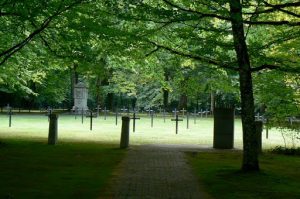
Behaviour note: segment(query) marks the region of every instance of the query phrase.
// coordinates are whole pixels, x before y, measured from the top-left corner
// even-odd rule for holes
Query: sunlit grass
[[[193,117],[190,118],[189,129],[187,129],[186,120],[179,122],[179,131],[177,135],[175,133],[175,122],[171,121],[171,116],[168,117],[165,123],[161,115],[154,118],[154,124],[152,129],[151,126],[151,121],[149,116],[143,115],[140,120],[136,120],[136,131],[134,134],[131,129],[130,142],[132,145],[149,144],[186,144],[203,145],[211,147],[213,143],[213,118],[202,118],[198,117],[195,125]],[[84,121],[82,125],[80,115],[75,119],[74,115],[63,114],[59,116],[58,123],[58,134],[59,140],[86,141],[98,141],[115,144],[119,143],[121,128],[121,118],[118,119],[118,125],[115,125],[115,118],[112,114],[105,121],[103,115],[93,119],[93,130],[90,131],[90,122],[89,118],[84,117]],[[38,138],[47,138],[48,134],[48,117],[42,114],[38,115],[37,114],[33,115],[15,114],[12,118],[12,128],[8,127],[8,115],[0,115],[0,137],[14,137],[35,139]],[[265,130],[263,133],[263,147],[268,148],[283,144],[283,140],[279,131],[275,129],[271,129],[269,132],[269,139],[265,139]],[[234,144],[235,148],[242,148],[242,131],[240,119],[235,119],[235,127]]]

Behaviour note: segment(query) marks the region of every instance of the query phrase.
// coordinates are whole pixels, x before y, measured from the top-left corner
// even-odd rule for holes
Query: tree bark
[[[166,109],[167,111],[168,107],[169,91],[165,89],[163,89],[163,103],[164,109]]]
[[[251,69],[249,57],[246,43],[245,38],[242,15],[242,6],[239,0],[230,0],[230,11],[234,44],[238,62],[239,70],[240,89],[241,95],[242,118],[243,134],[243,156],[242,171],[259,171],[259,167],[257,145],[256,132],[255,128],[254,105],[253,89],[252,82]]]
[[[114,110],[115,106],[114,108],[114,93],[108,93],[107,96],[107,108],[110,110]]]
[[[211,95],[211,114],[215,113],[214,112],[215,104],[215,95],[214,91],[211,90],[210,97]]]
[[[179,103],[178,109],[180,110],[184,108],[185,109],[187,109],[188,98],[186,94],[181,94],[180,98]]]
[[[168,89],[164,88],[162,89],[163,91],[163,105],[165,110],[169,109],[168,108],[169,97],[169,93]],[[168,72],[165,72],[164,77],[165,75],[165,81],[168,82],[169,80],[169,76]]]

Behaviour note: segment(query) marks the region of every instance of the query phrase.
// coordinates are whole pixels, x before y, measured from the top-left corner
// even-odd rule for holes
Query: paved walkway
[[[131,148],[128,152],[128,155],[121,165],[119,176],[115,179],[113,193],[113,198],[120,199],[199,199],[204,198],[205,194],[200,191],[200,187],[187,162],[183,151],[193,150],[191,146],[186,147],[182,146],[158,145],[149,145],[147,146],[140,146]]]

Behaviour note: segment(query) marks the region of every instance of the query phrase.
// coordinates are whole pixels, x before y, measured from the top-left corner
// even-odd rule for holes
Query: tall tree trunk
[[[102,86],[101,81],[101,79],[98,74],[96,82],[96,105],[99,106],[97,105],[101,106],[102,105],[101,102],[101,84]]]
[[[74,105],[74,92],[75,86],[78,82],[78,73],[76,71],[77,65],[74,64],[72,68],[70,68],[70,72],[71,84],[70,99],[71,97],[70,103],[70,108],[69,106],[70,110]]]
[[[169,91],[165,89],[163,89],[163,103],[164,109],[166,109],[167,111],[168,107],[168,103],[169,95]]]
[[[240,86],[241,98],[242,116],[243,136],[243,157],[242,170],[247,171],[258,171],[259,167],[257,145],[258,143],[256,137],[255,123],[254,112],[254,102],[252,80],[250,62],[246,43],[244,33],[243,21],[242,14],[242,6],[239,0],[230,0],[230,9],[232,28],[235,49],[237,57],[239,69]]]
[[[178,109],[180,110],[184,108],[185,109],[187,109],[187,106],[188,98],[186,94],[181,94],[179,102]]]
[[[165,88],[161,89],[163,90],[163,103],[164,109],[168,110],[166,109],[168,109],[169,95],[169,90]],[[168,72],[165,71],[164,75],[165,79],[165,82],[168,82],[169,80],[169,76]]]
[[[108,93],[107,96],[107,108],[112,111],[114,110],[114,93]]]
[[[211,94],[211,114],[213,114],[215,105],[215,94],[212,90],[210,96]]]

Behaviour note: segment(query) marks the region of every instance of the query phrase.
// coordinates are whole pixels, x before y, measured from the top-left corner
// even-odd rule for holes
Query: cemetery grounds
[[[118,117],[118,124],[112,114],[105,119],[103,113],[97,118],[93,118],[93,129],[90,131],[90,118],[84,117],[82,122],[81,115],[60,114],[58,121],[58,146],[46,146],[48,133],[48,117],[43,113],[37,112],[33,114],[21,114],[15,113],[12,117],[12,125],[8,128],[8,117],[5,113],[0,115],[0,123],[1,159],[5,159],[0,169],[1,179],[0,197],[31,198],[36,198],[41,196],[49,198],[68,198],[74,196],[86,196],[83,198],[97,198],[107,185],[111,177],[115,174],[117,166],[127,152],[118,149],[120,139],[121,123],[121,117]],[[252,197],[265,198],[276,196],[283,198],[292,198],[300,193],[296,187],[300,185],[299,180],[300,158],[294,158],[266,155],[261,162],[263,173],[259,174],[246,176],[234,173],[240,168],[241,152],[233,152],[227,153],[217,152],[215,153],[188,153],[188,158],[195,169],[196,173],[204,184],[205,190],[215,198],[233,198],[232,191],[236,192],[236,199],[246,194],[248,199]],[[211,148],[213,140],[213,118],[197,117],[196,123],[191,115],[188,130],[185,117],[179,124],[178,134],[175,134],[175,122],[171,121],[172,115],[168,116],[164,122],[162,115],[155,115],[153,122],[153,127],[151,127],[151,118],[146,114],[142,114],[140,120],[136,120],[136,129],[133,133],[131,120],[130,144],[134,146],[148,144],[158,144],[196,146]],[[270,128],[267,140],[265,129],[262,136],[263,148],[266,150],[279,145],[283,146],[283,139],[279,130]],[[234,145],[236,149],[242,149],[242,138],[241,121],[237,117],[235,125]],[[255,186],[251,189],[245,188],[255,183],[259,180],[271,186],[278,189],[274,194],[265,194],[270,192],[270,187],[266,185],[260,187]],[[277,168],[273,163],[286,167],[290,165],[290,169]],[[278,186],[284,182],[287,186],[291,180],[290,188]],[[294,176],[293,178],[287,177],[281,178],[280,171],[283,175]],[[251,179],[244,183],[240,183],[244,178]],[[231,190],[238,186],[243,191]],[[262,195],[256,194],[259,187]],[[215,183],[219,186],[210,186]],[[278,174],[271,173],[276,170]]]

